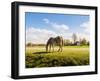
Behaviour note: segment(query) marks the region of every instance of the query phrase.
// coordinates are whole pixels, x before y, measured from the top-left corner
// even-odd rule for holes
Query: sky
[[[65,39],[67,39],[72,40],[72,36],[74,32],[77,36],[77,40],[84,38],[89,41],[89,29],[90,31],[89,27],[90,29],[89,22],[89,15],[85,15],[71,14],[63,14],[47,13],[41,13],[29,12],[25,12],[25,19],[26,35],[26,43],[31,42],[37,44],[45,44],[47,40],[51,37],[61,36]]]

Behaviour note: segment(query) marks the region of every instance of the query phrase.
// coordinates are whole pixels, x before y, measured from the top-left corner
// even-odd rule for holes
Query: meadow
[[[53,52],[48,52],[48,54],[45,50],[45,46],[34,46],[32,47],[26,47],[25,60],[25,64],[26,68],[33,68],[48,67],[53,67],[68,66],[76,66],[89,65],[89,46],[65,46],[63,47],[63,51],[61,52],[57,52],[58,47],[55,47],[55,51]]]

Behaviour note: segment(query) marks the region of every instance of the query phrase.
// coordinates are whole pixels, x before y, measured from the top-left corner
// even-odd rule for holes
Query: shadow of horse
[[[35,52],[32,54],[45,54],[50,53],[52,52]]]
[[[35,52],[31,54],[49,54],[47,53],[51,54],[49,53],[54,54],[52,53],[63,54],[60,52],[46,52],[43,51],[39,52]]]

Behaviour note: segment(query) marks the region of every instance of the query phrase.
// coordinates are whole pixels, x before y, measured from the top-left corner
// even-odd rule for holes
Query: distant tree
[[[81,44],[82,45],[87,45],[87,41],[84,37],[83,40],[82,38],[80,42]]]
[[[25,45],[27,46],[32,46],[34,45],[30,42]]]
[[[88,40],[87,45],[90,45],[89,41]]]
[[[70,45],[71,43],[72,42],[68,39],[67,39],[65,40],[64,41],[64,45]]]
[[[74,33],[73,32],[72,38],[74,42],[74,45],[77,39],[77,35]]]

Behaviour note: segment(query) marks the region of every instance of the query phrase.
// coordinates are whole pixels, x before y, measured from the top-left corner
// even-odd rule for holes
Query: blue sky
[[[39,29],[40,30],[42,31],[40,32],[44,31],[42,32],[46,32],[46,33],[44,33],[45,35],[48,31],[49,32],[51,36],[54,36],[50,33],[54,33],[53,34],[55,33],[55,37],[56,35],[60,35],[60,34],[64,37],[66,38],[64,39],[71,38],[71,34],[74,33],[79,33],[83,35],[85,35],[85,37],[89,35],[89,16],[87,15],[80,15],[76,14],[78,15],[70,14],[61,14],[45,13],[40,13],[26,12],[25,15],[25,23],[27,35],[25,36],[27,36],[26,39],[27,37],[26,41],[31,42],[33,42],[35,39],[37,42],[38,38],[34,37],[34,35],[32,35],[32,33],[36,35],[38,36],[36,37],[39,37],[38,34],[37,35],[38,31],[40,33]],[[41,39],[45,40],[49,39],[41,36],[40,36]],[[43,34],[42,33],[40,34],[39,35]],[[36,32],[34,31],[37,31],[37,33]],[[30,33],[31,31],[31,35]]]

